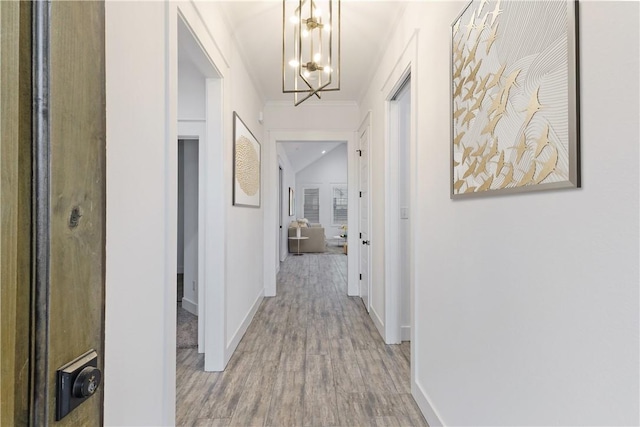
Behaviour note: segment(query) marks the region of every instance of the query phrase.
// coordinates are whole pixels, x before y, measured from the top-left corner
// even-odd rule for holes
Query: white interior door
[[[279,223],[278,238],[277,240],[276,238],[277,246],[278,262],[283,260],[283,247],[282,243],[284,238],[283,215],[284,210],[283,203],[283,170],[281,166],[279,166],[278,175],[278,219]]]
[[[370,268],[370,244],[369,240],[370,220],[370,211],[369,202],[370,198],[369,189],[369,127],[368,125],[360,132],[359,141],[359,202],[359,242],[360,290],[360,295],[368,313],[370,311],[371,297]]]

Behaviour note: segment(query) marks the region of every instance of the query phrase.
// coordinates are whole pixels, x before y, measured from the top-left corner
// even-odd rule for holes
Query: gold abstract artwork
[[[240,136],[236,142],[236,179],[240,187],[244,193],[250,196],[256,195],[260,187],[260,176],[259,172],[260,164],[259,157],[250,140],[244,136]]]
[[[261,152],[260,144],[235,111],[234,113],[233,132],[234,149],[233,170],[233,206],[255,207],[256,208],[260,207],[261,171]]]
[[[576,80],[571,75],[571,16],[572,4],[564,0],[529,1],[487,0],[473,0],[452,25],[452,196],[536,186],[555,188],[576,186],[576,120],[573,112],[578,110],[570,94],[569,87]]]

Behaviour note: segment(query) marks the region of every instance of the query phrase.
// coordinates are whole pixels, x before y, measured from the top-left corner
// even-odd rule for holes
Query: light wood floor
[[[177,425],[210,426],[423,426],[427,425],[410,393],[410,358],[409,344],[385,345],[364,308],[361,299],[346,296],[346,255],[307,254],[299,257],[290,256],[282,265],[277,284],[277,297],[264,299],[254,319],[224,372],[218,373],[203,373],[203,356],[198,354],[196,349],[179,349],[177,355]]]

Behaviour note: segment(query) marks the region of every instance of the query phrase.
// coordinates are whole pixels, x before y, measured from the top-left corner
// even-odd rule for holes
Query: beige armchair
[[[310,227],[303,227],[300,229],[302,237],[309,237],[309,239],[300,240],[299,243],[300,244],[299,249],[300,253],[320,253],[326,251],[326,241],[324,229],[320,224],[310,224]],[[296,253],[298,250],[298,240],[293,239],[289,239],[289,253]],[[296,237],[296,228],[291,226],[288,230],[288,237]]]

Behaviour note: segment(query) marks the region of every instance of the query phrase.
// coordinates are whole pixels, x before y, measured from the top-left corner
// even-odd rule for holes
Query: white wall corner
[[[385,330],[384,323],[379,315],[374,308],[372,304],[370,310],[370,316],[372,319],[378,331],[385,342],[386,342],[385,335]]]
[[[411,326],[402,326],[401,329],[401,341],[411,341]]]

